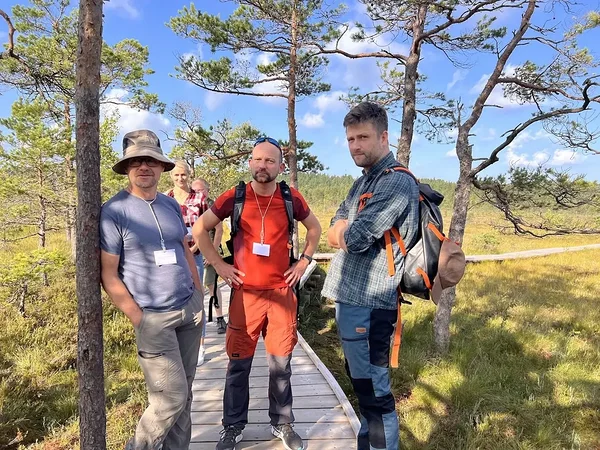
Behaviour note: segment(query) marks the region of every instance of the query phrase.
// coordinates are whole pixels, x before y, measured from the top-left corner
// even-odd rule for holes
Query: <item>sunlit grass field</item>
[[[435,357],[432,351],[434,304],[414,299],[413,305],[403,307],[405,324],[400,368],[392,371],[393,389],[400,418],[403,449],[600,449],[600,310],[598,296],[600,289],[600,251],[584,251],[534,259],[470,264],[457,290],[457,302],[452,316],[450,353],[442,358]],[[318,305],[306,308],[302,332],[336,376],[356,406],[344,369],[341,351],[333,353],[329,350],[337,341],[332,304]]]

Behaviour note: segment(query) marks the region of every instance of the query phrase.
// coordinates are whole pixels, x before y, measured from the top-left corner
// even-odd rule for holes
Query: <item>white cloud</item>
[[[140,16],[140,12],[133,4],[133,0],[112,0],[105,2],[105,9],[112,9],[123,12],[130,18],[135,19]]]
[[[464,80],[465,79],[467,75],[467,71],[463,70],[456,70],[453,75],[453,77],[450,83],[448,83],[447,87],[447,91],[449,90],[453,87],[460,81]]]
[[[299,124],[304,126],[308,128],[317,128],[321,127],[325,124],[322,113],[312,114],[307,112],[298,121]]]
[[[453,148],[446,153],[446,157],[458,158],[457,157],[456,148]]]
[[[586,159],[586,156],[568,149],[557,149],[552,152],[547,150],[543,150],[535,152],[531,156],[524,152],[518,153],[510,147],[507,152],[508,159],[510,166],[533,167],[537,167],[542,165],[557,166],[562,166],[576,164],[581,162]]]
[[[256,63],[259,65],[266,65],[272,63],[275,59],[273,55],[269,53],[261,52],[256,58]]]
[[[341,110],[347,108],[344,102],[340,100],[340,97],[347,94],[342,91],[330,91],[332,92],[323,93],[318,96],[317,97],[314,102],[314,106],[321,112],[337,110]]]
[[[507,151],[507,155],[509,164],[512,167],[520,166],[525,167],[537,167],[548,163],[551,157],[544,151],[539,151],[534,153],[531,156],[526,153],[516,153],[513,149],[509,148]]]
[[[304,116],[298,121],[300,125],[302,125],[308,128],[318,128],[324,126],[325,122],[323,118],[325,114],[330,111],[337,111],[346,109],[345,103],[338,99],[346,93],[339,91],[333,91],[321,94],[313,101],[313,106],[317,111],[313,113],[307,111]]]
[[[221,105],[225,102],[226,98],[226,94],[222,94],[209,91],[206,91],[204,95],[204,104],[209,111],[213,111],[217,109]]]
[[[375,59],[371,58],[351,59],[335,53],[332,57],[332,63],[329,73],[332,81],[339,85],[341,81],[344,86],[350,87],[359,86],[364,90],[368,90],[376,88],[376,81],[380,79],[380,72]],[[360,30],[356,27],[347,24],[338,26],[338,31],[342,31],[349,27],[338,42],[334,41],[325,46],[330,50],[335,48],[336,42],[339,49],[352,54],[380,52],[385,50],[393,54],[408,54],[408,46],[397,42],[397,39],[390,33],[379,36],[374,40],[354,41],[351,36]],[[392,65],[395,60],[391,60]],[[335,67],[332,72],[331,67]]]
[[[340,39],[338,44],[338,48],[349,53],[379,52],[385,50],[395,54],[406,54],[408,51],[408,46],[397,43],[394,35],[390,33],[379,35],[374,39],[367,39],[360,41],[354,41],[351,36],[360,31],[358,27],[349,26],[347,24],[338,26],[338,31],[344,31],[348,26],[348,28]],[[327,48],[331,49],[335,48],[336,41],[335,41],[327,45]],[[341,59],[346,57],[340,55]]]
[[[508,149],[513,151],[524,147],[524,145],[531,142],[549,138],[550,136],[545,130],[541,129],[536,132],[532,133],[528,131],[524,131],[518,134],[516,138],[508,145]]]
[[[202,44],[198,44],[195,51],[183,53],[182,57],[185,61],[191,58],[195,58],[201,61],[203,59],[203,55]]]
[[[559,166],[578,163],[586,159],[586,156],[580,153],[574,152],[573,150],[565,149],[556,149],[554,153],[550,162],[550,164],[555,166]]]
[[[123,89],[112,89],[105,98],[112,103],[103,103],[101,107],[101,113],[103,117],[117,113],[119,118],[117,124],[120,136],[130,131],[140,129],[148,129],[153,131],[157,134],[162,130],[169,128],[171,125],[169,119],[162,114],[153,113],[145,110],[139,110],[129,106],[125,103],[129,92]]]

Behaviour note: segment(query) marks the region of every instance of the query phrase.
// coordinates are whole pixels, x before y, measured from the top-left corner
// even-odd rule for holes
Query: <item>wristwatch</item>
[[[303,252],[300,256],[300,258],[305,258],[309,263],[310,264],[313,260],[313,258],[312,257],[307,255],[304,253]]]

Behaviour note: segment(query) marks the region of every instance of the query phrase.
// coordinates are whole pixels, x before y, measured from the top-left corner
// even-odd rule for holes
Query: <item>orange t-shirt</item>
[[[249,182],[246,186],[246,196],[242,213],[240,219],[238,232],[234,239],[234,266],[246,274],[244,278],[244,286],[251,289],[262,290],[281,288],[286,286],[284,272],[289,268],[288,229],[288,222],[284,201],[278,184],[270,205],[271,196],[256,195]],[[210,210],[222,221],[232,215],[235,197],[235,188],[232,188],[216,199]],[[310,210],[302,195],[296,190],[291,187],[294,219],[300,221],[308,217]],[[256,201],[265,216],[264,224],[265,230],[264,243],[270,245],[269,256],[261,256],[253,253],[253,243],[260,243],[261,224],[262,218]]]

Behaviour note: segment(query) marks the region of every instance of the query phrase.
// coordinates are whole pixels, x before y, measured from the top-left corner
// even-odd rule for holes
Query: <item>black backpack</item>
[[[385,170],[383,176],[393,172],[402,172],[408,174],[417,184],[419,188],[419,227],[416,241],[410,248],[406,248],[405,244],[396,227],[385,232],[384,237],[388,262],[388,271],[391,277],[395,274],[393,255],[391,244],[393,237],[398,243],[404,256],[404,272],[399,288],[401,293],[406,293],[429,301],[433,281],[438,271],[438,262],[443,241],[447,239],[443,232],[443,219],[439,206],[445,197],[425,183],[420,183],[414,175],[404,166],[396,166]]]

